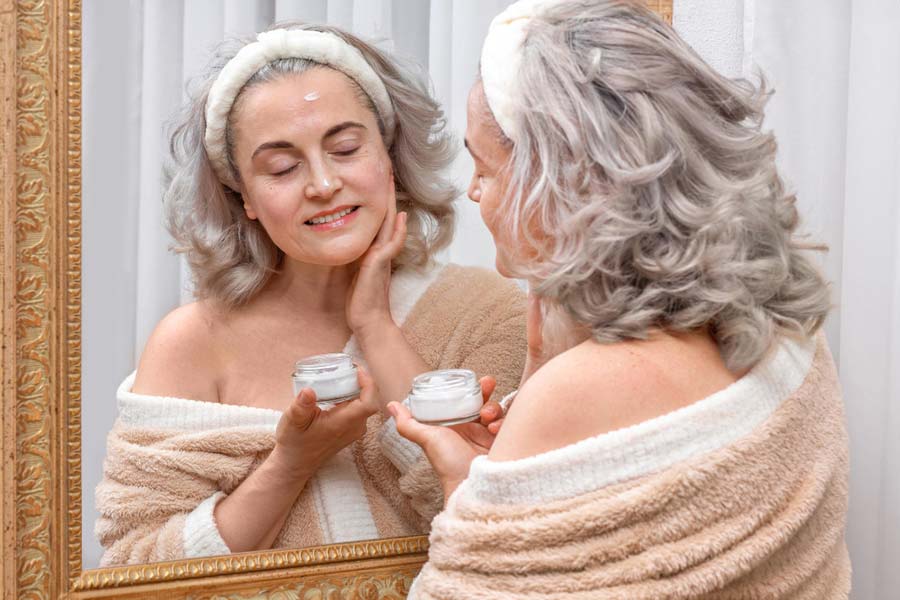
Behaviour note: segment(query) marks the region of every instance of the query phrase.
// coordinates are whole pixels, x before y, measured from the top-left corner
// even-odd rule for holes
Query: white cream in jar
[[[318,403],[322,408],[359,397],[360,391],[357,374],[357,369],[349,355],[342,353],[332,353],[312,356],[296,362],[293,374],[293,388],[295,397],[304,388],[311,388],[316,394]]]
[[[450,369],[423,373],[414,378],[411,390],[406,402],[413,417],[420,422],[435,425],[450,425],[468,422],[478,419],[483,400],[481,388],[473,371],[465,369]]]

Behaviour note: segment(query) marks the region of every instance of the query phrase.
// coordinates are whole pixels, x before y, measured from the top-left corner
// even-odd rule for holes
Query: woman
[[[528,279],[546,314],[541,336],[541,312],[533,311],[528,321],[530,345],[575,339],[525,381],[487,457],[453,432],[416,423],[402,405],[390,404],[401,434],[422,445],[442,481],[448,502],[432,524],[429,558],[409,597],[418,599],[471,598],[847,598],[850,569],[844,538],[847,493],[847,445],[838,380],[820,325],[829,310],[828,287],[796,238],[797,213],[776,169],[774,137],[759,130],[766,92],[716,74],[666,25],[636,1],[588,0],[515,4],[493,21],[483,49],[479,79],[469,96],[467,145],[477,164],[470,192],[495,240],[500,272]]]
[[[453,156],[442,115],[421,81],[378,49],[329,26],[281,25],[252,39],[222,44],[173,135],[170,180],[165,198],[169,228],[193,270],[198,301],[175,310],[159,324],[146,346],[137,370],[119,389],[119,418],[110,437],[104,480],[97,489],[104,566],[274,548],[303,546],[423,533],[442,504],[441,490],[421,450],[398,436],[381,411],[387,402],[404,398],[415,375],[435,368],[466,368],[495,375],[499,390],[517,384],[524,362],[524,300],[516,286],[482,270],[435,264],[434,255],[451,237],[455,190],[438,174]],[[294,398],[290,373],[298,358],[344,350],[361,366],[362,397],[323,411],[308,388]],[[475,441],[488,435],[479,424],[458,429]],[[482,383],[489,394],[495,381]]]

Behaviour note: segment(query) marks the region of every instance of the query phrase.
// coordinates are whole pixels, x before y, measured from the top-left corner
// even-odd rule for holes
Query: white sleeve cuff
[[[196,507],[186,518],[183,535],[183,543],[186,558],[194,558],[232,554],[230,550],[220,534],[214,519],[214,508],[227,495],[220,491],[212,495]]]
[[[391,418],[384,423],[379,434],[379,443],[383,453],[403,476],[418,462],[424,458],[424,452],[418,445],[402,437],[397,431],[395,419]]]

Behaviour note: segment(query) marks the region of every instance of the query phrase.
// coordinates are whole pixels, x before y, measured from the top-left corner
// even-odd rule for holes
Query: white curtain
[[[788,180],[798,192],[805,230],[831,247],[822,264],[834,286],[835,310],[825,325],[844,387],[851,441],[852,462],[849,543],[854,564],[854,600],[888,600],[900,587],[900,440],[900,380],[891,367],[900,363],[900,94],[900,4],[895,0],[675,0],[675,28],[716,68],[734,77],[761,68],[776,91],[766,122],[779,136],[781,165]],[[183,99],[183,83],[203,65],[209,48],[228,34],[255,32],[280,19],[299,19],[337,24],[427,66],[437,95],[460,139],[464,130],[466,93],[476,71],[480,46],[490,18],[508,4],[506,0],[84,0],[83,414],[84,565],[96,566],[100,550],[93,536],[93,490],[99,479],[105,436],[115,415],[114,387],[132,370],[149,333],[163,315],[186,299],[184,271],[167,249],[169,240],[161,226],[161,167],[165,144],[162,125]],[[493,246],[474,205],[461,198],[456,239],[445,259],[466,264],[493,266]],[[472,166],[463,152],[451,173],[464,189]]]
[[[779,159],[783,173],[797,192],[805,230],[831,247],[822,264],[832,283],[835,308],[825,327],[839,370],[846,405],[851,452],[850,503],[847,539],[853,563],[853,600],[894,600],[900,591],[900,109],[900,3],[895,0],[716,0],[675,0],[675,19],[680,32],[709,60],[731,75],[752,74],[761,68],[775,91],[767,115],[767,127],[773,128],[779,138]]]

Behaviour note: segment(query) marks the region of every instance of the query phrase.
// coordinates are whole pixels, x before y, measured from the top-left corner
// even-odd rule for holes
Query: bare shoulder
[[[581,440],[626,427],[657,417],[697,401],[732,383],[735,379],[724,367],[715,350],[673,342],[628,342],[601,344],[589,340],[555,357],[535,373],[521,389],[491,451],[493,460],[515,460],[566,446]]]
[[[133,392],[147,395],[176,397],[217,402],[217,351],[215,333],[216,312],[207,304],[201,301],[184,305],[172,311],[159,322],[148,340],[141,356],[133,388]]]

